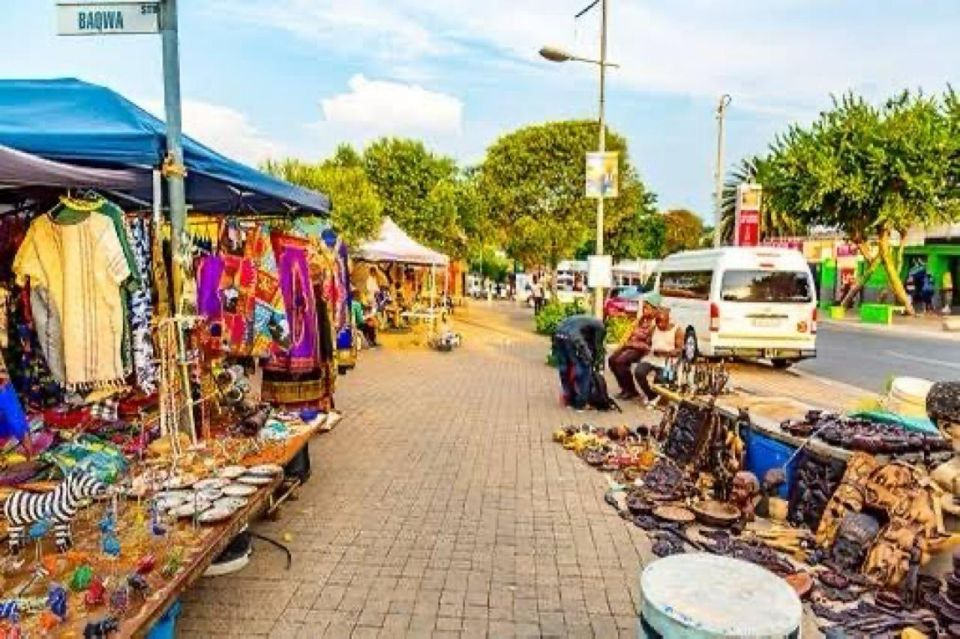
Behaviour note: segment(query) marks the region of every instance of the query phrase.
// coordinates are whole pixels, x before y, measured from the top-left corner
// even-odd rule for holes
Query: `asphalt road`
[[[900,334],[867,332],[850,328],[820,324],[817,337],[817,358],[798,364],[795,369],[876,392],[882,391],[891,376],[915,376],[935,381],[949,379],[960,380],[960,341],[921,337],[911,337]]]

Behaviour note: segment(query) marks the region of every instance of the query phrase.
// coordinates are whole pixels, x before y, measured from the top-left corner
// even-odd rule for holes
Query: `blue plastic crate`
[[[179,600],[175,600],[148,632],[147,639],[175,639],[176,635],[176,623],[181,611],[181,605]]]
[[[741,432],[745,440],[746,448],[745,468],[755,474],[762,484],[765,473],[770,469],[781,468],[797,449],[752,429],[745,429]],[[780,498],[787,499],[795,476],[797,459],[795,458],[786,466],[786,483],[778,489]]]

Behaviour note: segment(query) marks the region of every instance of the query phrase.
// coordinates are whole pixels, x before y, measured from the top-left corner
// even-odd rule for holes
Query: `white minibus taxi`
[[[659,266],[654,289],[671,312],[671,318],[685,330],[684,355],[691,360],[700,355],[707,357],[739,357],[751,359],[767,358],[777,367],[786,367],[802,359],[816,357],[817,303],[814,281],[803,255],[795,250],[759,247],[725,247],[714,249],[681,252],[666,257]]]

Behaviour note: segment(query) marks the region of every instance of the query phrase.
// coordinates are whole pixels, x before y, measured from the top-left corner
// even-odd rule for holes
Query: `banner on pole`
[[[89,1],[73,0],[60,0],[57,4],[57,35],[75,36],[123,34],[154,34],[159,32],[159,21],[160,5],[159,0],[130,1],[96,0]]]
[[[611,288],[613,284],[612,269],[612,256],[608,255],[592,255],[588,257],[588,266],[587,279],[589,288]]]
[[[760,215],[762,192],[762,186],[758,184],[744,183],[738,185],[735,210],[734,246],[756,246],[760,243],[761,219]]]
[[[618,152],[587,152],[586,157],[586,198],[616,198],[618,194],[618,184],[619,180],[618,169]]]

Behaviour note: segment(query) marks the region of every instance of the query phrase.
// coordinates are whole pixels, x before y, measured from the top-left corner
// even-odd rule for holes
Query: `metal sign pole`
[[[183,414],[181,423],[186,422],[193,445],[198,442],[192,404],[192,391],[189,375],[184,330],[185,326],[181,319],[184,272],[186,255],[183,244],[185,239],[186,209],[184,178],[186,174],[182,144],[182,113],[181,108],[177,2],[173,0],[162,0],[160,20],[164,82],[164,97],[166,117],[167,156],[164,160],[163,171],[167,179],[171,228],[171,243],[173,295],[173,311],[176,322],[177,343],[184,406],[179,407]]]
[[[186,210],[184,178],[185,174],[182,144],[182,120],[180,86],[180,63],[179,58],[177,0],[163,0],[161,7],[160,24],[161,28],[166,124],[167,156],[164,161],[164,174],[167,179],[171,230],[171,253],[173,258],[172,271],[174,299],[174,308],[179,309],[183,282],[182,245],[186,220]]]

